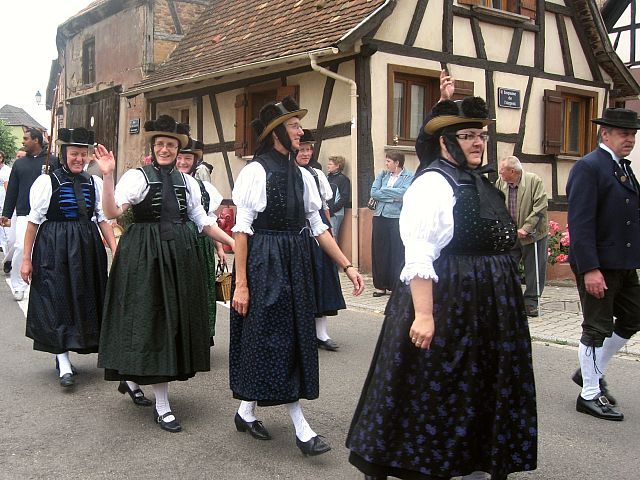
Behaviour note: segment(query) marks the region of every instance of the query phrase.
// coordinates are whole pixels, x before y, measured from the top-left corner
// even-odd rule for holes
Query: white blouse
[[[259,213],[264,211],[267,205],[266,184],[266,172],[259,162],[255,161],[246,165],[241,171],[236,181],[232,194],[232,199],[237,207],[236,218],[236,224],[231,231],[245,233],[249,235],[253,234],[252,224]],[[318,236],[329,228],[322,221],[318,211],[323,205],[313,177],[306,169],[299,167],[302,174],[304,186],[304,193],[303,198],[304,202],[305,216],[309,222],[311,230],[314,236]]]
[[[32,223],[38,225],[42,224],[46,220],[46,214],[49,208],[52,194],[51,176],[43,174],[38,177],[31,186],[29,197],[31,208],[27,220]],[[94,215],[91,220],[95,222],[100,222],[108,220],[102,210],[102,205],[101,201],[103,186],[103,182],[101,178],[94,175],[92,177],[95,187],[96,203],[94,211]]]
[[[427,172],[416,179],[406,192],[403,198],[404,203],[399,222],[401,238],[405,246],[405,265],[399,278],[407,284],[416,277],[438,281],[433,265],[439,256],[441,251],[451,240],[454,232],[453,209],[456,200],[453,190],[446,179],[438,172]]]
[[[333,192],[326,176],[322,170],[314,168],[318,176],[321,197],[322,203],[322,207],[324,210],[328,209],[327,201],[333,198]]]
[[[149,190],[144,174],[139,169],[131,169],[126,171],[118,182],[115,189],[115,200],[118,207],[122,207],[123,204],[135,205],[142,202]],[[200,187],[196,180],[190,176],[182,174],[186,185],[187,214],[192,221],[196,224],[200,233],[205,225],[216,225],[216,219],[212,217],[208,216],[201,204],[201,198]]]

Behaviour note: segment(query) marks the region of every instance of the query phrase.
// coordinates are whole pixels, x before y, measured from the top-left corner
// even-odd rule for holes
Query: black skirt
[[[247,277],[249,284],[249,309],[246,317],[242,317],[232,307],[230,315],[230,385],[234,398],[250,401],[257,401],[259,405],[274,405],[290,403],[302,399],[316,399],[319,395],[319,369],[314,315],[315,311],[314,288],[311,272],[308,233],[280,231],[256,230],[255,234],[249,237],[247,261]],[[232,297],[235,290],[235,268],[232,286]]]
[[[411,479],[445,479],[484,470],[499,479],[510,473],[535,469],[537,464],[537,416],[530,336],[515,264],[509,253],[492,255],[444,255],[435,264],[440,280],[434,284],[434,305],[435,335],[429,350],[416,349],[408,335],[415,315],[409,286],[399,281],[386,308],[386,315],[368,375],[351,426],[346,445],[351,451],[350,461],[366,474]]]
[[[372,275],[374,287],[377,289],[393,290],[402,270],[405,260],[405,252],[404,245],[400,236],[399,223],[399,218],[389,218],[381,216],[374,216],[372,227]]]
[[[39,226],[32,254],[33,269],[26,325],[26,336],[34,340],[34,349],[57,354],[69,351],[80,353],[96,353],[98,349],[104,296],[107,279],[107,255],[96,224],[92,222],[58,221],[46,221]]]

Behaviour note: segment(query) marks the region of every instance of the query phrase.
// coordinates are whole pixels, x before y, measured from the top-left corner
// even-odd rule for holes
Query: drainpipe
[[[352,189],[351,193],[352,207],[351,230],[352,236],[351,235],[352,254],[351,262],[357,269],[359,266],[359,241],[358,220],[359,216],[358,209],[358,178],[357,161],[358,157],[357,142],[357,86],[355,81],[343,76],[337,74],[317,64],[317,54],[313,53],[309,53],[310,65],[313,70],[321,74],[346,83],[350,84],[351,110],[351,127],[352,131],[351,136],[351,185]]]

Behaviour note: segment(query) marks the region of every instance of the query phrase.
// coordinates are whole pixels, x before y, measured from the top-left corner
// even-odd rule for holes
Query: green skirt
[[[215,337],[216,311],[216,273],[217,257],[215,243],[209,236],[199,234],[196,226],[191,220],[186,223],[196,236],[196,242],[202,253],[203,257],[202,269],[204,278],[204,283],[207,296],[209,331],[209,337]]]
[[[206,295],[202,270],[203,257],[192,231],[184,224],[174,224],[175,240],[160,240],[159,223],[137,223],[131,225],[121,237],[108,279],[99,349],[98,366],[105,369],[105,379],[110,380],[131,380],[143,385],[190,378],[200,371],[210,371],[210,359]]]

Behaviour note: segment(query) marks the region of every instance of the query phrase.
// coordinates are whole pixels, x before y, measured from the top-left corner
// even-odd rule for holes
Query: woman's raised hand
[[[112,151],[108,151],[102,144],[98,144],[94,151],[94,158],[98,164],[101,172],[104,175],[112,173],[115,169],[115,159],[114,155]]]

